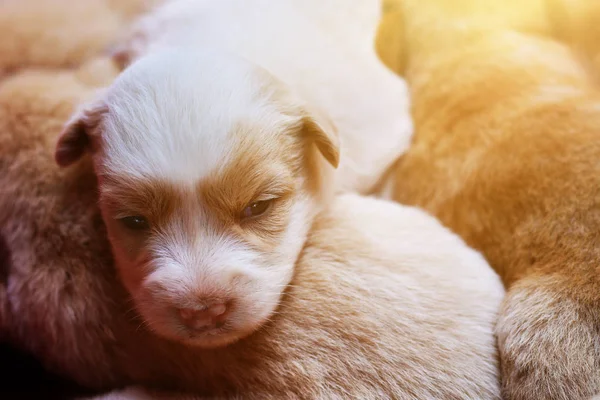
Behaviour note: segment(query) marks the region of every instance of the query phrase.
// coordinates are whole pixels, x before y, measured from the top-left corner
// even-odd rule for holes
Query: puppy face
[[[272,314],[293,274],[294,264],[302,248],[313,218],[327,198],[332,185],[328,183],[331,167],[338,164],[338,145],[334,130],[313,113],[266,72],[234,57],[213,52],[193,55],[183,51],[171,51],[150,56],[135,63],[94,103],[74,116],[59,139],[56,154],[57,163],[70,165],[87,150],[91,151],[100,185],[100,204],[120,275],[139,312],[150,328],[162,336],[189,344],[210,347],[228,344],[254,331]]]

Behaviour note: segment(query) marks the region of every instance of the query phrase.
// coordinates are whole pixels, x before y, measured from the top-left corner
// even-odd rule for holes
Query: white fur
[[[256,126],[252,134],[263,135],[261,140],[270,141],[273,135],[282,131],[286,124],[293,122],[291,118],[282,114],[265,96],[258,95],[267,83],[256,78],[253,66],[234,56],[208,50],[177,49],[164,51],[142,59],[133,67],[128,69],[118,78],[107,92],[107,101],[110,109],[104,124],[102,161],[107,173],[116,172],[142,177],[160,178],[191,185],[227,164],[232,152],[241,150],[230,136],[237,124],[250,121]]]
[[[208,397],[170,393],[151,393],[139,388],[110,394],[107,399],[212,399],[211,394],[222,393],[224,398],[249,400],[305,398],[310,399],[500,399],[500,383],[494,326],[504,294],[502,282],[480,254],[467,246],[462,239],[445,228],[433,217],[416,208],[403,206],[387,201],[353,195],[337,196],[329,208],[319,215],[309,235],[309,241],[297,263],[295,276],[281,305],[281,312],[260,330],[237,345],[215,350],[212,355],[191,349],[176,355],[164,352],[176,360],[177,377],[187,372],[187,379],[209,382],[211,389],[207,390],[185,383],[175,387],[194,393],[205,393]]]
[[[337,185],[342,190],[369,192],[380,176],[409,145],[412,133],[412,125],[409,115],[408,92],[404,81],[386,69],[377,57],[374,47],[375,36],[381,12],[381,0],[361,0],[350,3],[344,0],[170,0],[140,21],[125,44],[127,51],[138,56],[177,46],[185,45],[195,49],[208,48],[230,51],[266,69],[298,93],[302,98],[327,114],[338,128],[341,138],[341,165],[337,174]],[[228,82],[217,74],[214,78],[225,92],[236,89],[237,81]],[[164,101],[175,101],[170,96]]]
[[[268,255],[254,249],[249,245],[226,234],[216,234],[208,219],[203,219],[200,204],[193,213],[199,218],[193,230],[195,235],[187,237],[181,234],[184,230],[175,223],[149,245],[145,253],[151,257],[150,272],[139,288],[129,288],[141,314],[150,328],[161,335],[170,339],[204,347],[220,346],[233,342],[255,330],[268,319],[278,305],[281,293],[291,280],[296,259],[303,246],[312,217],[310,201],[298,200],[292,207],[292,218],[276,249]],[[195,308],[198,299],[213,298],[234,299],[235,306],[227,317],[228,331],[208,332],[204,335],[190,336],[177,319],[177,315],[172,312],[172,308]]]
[[[407,146],[410,133],[405,84],[385,68],[375,55],[374,38],[380,10],[378,1],[362,0],[356,9],[338,13],[343,4],[336,0],[324,5],[317,1],[291,0],[280,1],[170,0],[140,21],[127,45],[134,61],[102,95],[92,108],[82,113],[81,120],[96,121],[96,129],[88,127],[95,144],[94,161],[100,180],[101,206],[120,274],[147,326],[165,337],[202,346],[225,345],[257,329],[273,312],[290,278],[313,218],[323,205],[316,202],[336,190],[369,191],[384,171]],[[229,168],[236,159],[253,156],[264,149],[261,167],[284,170],[296,179],[289,212],[283,217],[287,226],[267,252],[239,238],[239,228],[222,232],[206,200],[198,193],[197,186]],[[128,231],[115,220],[140,213],[115,199],[119,181],[130,180],[170,184],[178,189],[178,208],[139,245],[135,234]],[[321,194],[309,189],[307,181],[318,179],[313,171],[298,177],[298,170],[313,161],[301,136],[311,136],[308,118],[327,133],[325,141],[335,142],[334,130],[324,121],[331,118],[341,137],[341,165],[334,184],[320,181]],[[231,304],[224,328],[201,333],[188,329],[178,310],[193,309],[193,314],[221,303]],[[323,140],[311,138],[329,162],[333,153],[323,149]],[[77,117],[64,137],[80,133]],[[239,170],[239,175],[251,178],[253,171]],[[302,164],[288,160],[306,158]],[[69,149],[69,139],[62,146]],[[146,203],[154,202],[149,194]]]
[[[115,190],[109,179],[100,179],[101,206],[116,260],[125,284],[146,324],[164,337],[204,347],[228,344],[258,328],[277,307],[280,295],[292,276],[295,261],[301,249],[313,217],[321,206],[305,193],[303,176],[295,176],[296,185],[287,225],[275,249],[267,253],[256,249],[230,232],[220,232],[206,200],[199,195],[197,185],[225,170],[234,158],[245,153],[249,144],[265,147],[264,169],[293,174],[279,156],[290,149],[278,148],[278,137],[299,134],[292,131],[300,124],[302,101],[297,99],[265,71],[232,54],[204,49],[179,48],[165,49],[141,59],[125,71],[102,95],[98,101],[106,106],[99,123],[98,148],[94,156],[96,171],[100,177],[171,183],[178,189],[180,198],[174,215],[146,240],[142,250],[133,257],[115,220],[133,214],[123,203],[124,211],[115,211],[105,204]],[[218,329],[199,335],[190,333],[180,322],[177,310],[206,308],[215,300],[234,303],[227,317],[226,331]],[[133,273],[143,274],[140,280],[126,278]],[[238,171],[250,179],[255,171]],[[304,152],[304,146],[298,146],[298,153]]]

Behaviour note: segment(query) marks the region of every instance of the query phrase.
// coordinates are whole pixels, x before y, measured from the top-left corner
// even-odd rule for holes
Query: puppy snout
[[[224,323],[224,318],[228,310],[228,305],[224,302],[216,302],[203,307],[195,309],[189,308],[181,308],[177,310],[182,323],[188,328],[195,331],[204,331],[220,327]]]

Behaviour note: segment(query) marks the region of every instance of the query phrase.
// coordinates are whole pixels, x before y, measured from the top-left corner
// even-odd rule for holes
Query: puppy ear
[[[108,110],[106,104],[103,100],[99,99],[77,110],[69,121],[65,125],[62,132],[59,137],[55,150],[55,160],[58,165],[62,167],[67,167],[80,159],[86,151],[90,150],[93,142],[93,137],[102,118]]]
[[[314,109],[310,109],[304,119],[304,129],[307,136],[316,146],[319,151],[330,164],[335,168],[337,168],[339,164],[340,152],[340,143],[337,129],[331,120],[322,113]]]

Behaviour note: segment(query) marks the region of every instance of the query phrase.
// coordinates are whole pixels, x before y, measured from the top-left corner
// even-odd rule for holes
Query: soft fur
[[[276,308],[282,292],[291,279],[293,268],[313,218],[335,189],[368,191],[404,147],[411,131],[407,117],[397,111],[407,105],[404,82],[385,69],[374,52],[374,37],[379,14],[378,0],[362,0],[359,12],[340,13],[336,0],[324,4],[293,0],[274,3],[263,0],[245,1],[171,0],[140,20],[118,54],[133,62],[112,85],[74,115],[57,143],[56,160],[61,166],[70,166],[87,151],[91,152],[99,181],[100,205],[120,276],[149,327],[162,336],[192,345],[207,347],[226,345],[256,330]],[[364,99],[371,96],[385,102],[386,107],[375,107]],[[342,166],[332,181],[329,176],[340,162],[340,137],[342,144]]]
[[[56,158],[61,165],[70,165],[81,156],[86,148],[92,150],[94,167],[99,180],[100,206],[120,275],[138,310],[153,331],[168,338],[194,345],[209,347],[229,344],[258,328],[273,312],[284,289],[291,279],[294,265],[315,215],[328,200],[332,191],[328,162],[337,167],[338,149],[336,131],[308,110],[303,103],[267,73],[242,60],[216,52],[170,50],[151,55],[128,68],[103,94],[71,119],[58,142]],[[143,219],[142,228],[127,223],[132,218]],[[261,214],[253,215],[252,209],[259,209]]]
[[[110,47],[119,34],[124,25],[130,22],[131,18],[159,0],[87,0],[83,1],[57,0],[5,0],[0,3],[0,30],[4,38],[0,43],[0,77],[5,73],[13,71],[24,66],[51,67],[77,66]]]
[[[0,83],[0,266],[0,338],[36,355],[46,367],[89,387],[109,389],[128,384],[148,384],[169,388],[241,392],[241,398],[349,398],[401,398],[428,397],[457,398],[497,398],[499,389],[492,326],[503,289],[482,258],[420,211],[351,196],[338,200],[336,209],[320,218],[321,222],[302,258],[297,275],[283,300],[288,312],[275,314],[263,330],[226,350],[209,351],[195,350],[160,339],[148,332],[134,311],[112,265],[104,224],[97,208],[96,180],[88,159],[77,168],[60,170],[54,165],[52,153],[60,129],[77,103],[94,97],[92,88],[109,84],[116,72],[108,59],[89,59],[79,70],[25,70]],[[77,9],[55,6],[54,14],[65,18],[60,24],[46,29],[42,23],[29,24],[24,10],[9,24],[32,34],[14,46],[35,47],[35,35],[53,35],[60,29],[60,50],[52,61],[52,46],[43,46],[12,65],[22,67],[27,64],[71,67],[74,62],[62,57],[83,43],[76,25],[100,14],[79,19],[68,17]],[[34,13],[45,0],[18,2]],[[96,44],[107,47],[114,31]],[[127,9],[134,1],[114,2]],[[141,395],[132,388],[126,395]],[[387,276],[374,274],[381,269]]]
[[[115,55],[124,65],[147,54],[184,45],[192,52],[205,48],[232,53],[267,70],[333,122],[339,133],[341,142],[341,164],[336,177],[336,184],[341,190],[366,193],[371,191],[381,175],[401,153],[407,149],[412,133],[412,124],[408,114],[408,96],[405,84],[382,64],[375,51],[375,36],[382,13],[381,0],[357,0],[348,8],[346,0],[280,0],[276,2],[268,0],[165,0],[162,5],[140,19],[123,39]],[[224,91],[234,90],[238,82],[227,82],[217,74],[212,74]],[[200,91],[195,95],[201,100],[205,94]],[[172,100],[164,97],[165,103]]]
[[[496,399],[500,395],[493,326],[503,293],[502,284],[480,255],[467,248],[462,241],[420,210],[347,194],[337,199],[329,211],[319,216],[295,269],[295,275],[275,315],[262,329],[245,339],[219,350],[200,350],[165,341],[150,333],[135,315],[111,265],[105,234],[96,202],[94,176],[89,164],[76,170],[59,170],[53,166],[51,148],[63,120],[68,116],[72,102],[89,92],[73,75],[30,72],[5,81],[0,90],[1,147],[9,151],[2,154],[0,234],[6,244],[6,273],[0,297],[2,306],[1,331],[7,339],[38,355],[48,367],[89,386],[108,388],[130,383],[182,390],[196,390],[207,395],[239,396],[250,399],[309,398],[467,398]]]
[[[600,235],[600,163],[600,96],[591,73],[594,65],[573,55],[594,55],[594,43],[583,41],[593,36],[600,20],[592,10],[595,2],[478,0],[405,0],[397,4],[404,30],[398,33],[403,39],[401,54],[388,49],[387,58],[403,66],[411,89],[416,135],[412,149],[400,159],[393,173],[392,197],[399,202],[424,207],[465,238],[470,244],[483,252],[509,288],[497,327],[502,366],[504,395],[509,399],[587,399],[600,391]],[[551,38],[554,34],[572,44],[571,48]],[[390,26],[381,29],[388,37],[394,29]]]

